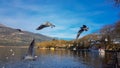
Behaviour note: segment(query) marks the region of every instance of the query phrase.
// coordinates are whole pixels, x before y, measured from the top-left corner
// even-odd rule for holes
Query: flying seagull
[[[34,50],[35,40],[33,39],[28,49],[28,51],[25,57],[22,58],[25,60],[35,60],[37,56],[34,56]]]
[[[89,28],[85,25],[84,24],[81,28],[80,26],[80,30],[78,32],[76,39],[77,40],[82,32],[85,31],[89,30],[87,29]]]
[[[40,30],[46,27],[51,27],[52,28],[56,26],[52,24],[53,23],[47,22],[42,24],[35,30]]]
[[[22,32],[22,30],[20,29],[16,29],[17,31]]]

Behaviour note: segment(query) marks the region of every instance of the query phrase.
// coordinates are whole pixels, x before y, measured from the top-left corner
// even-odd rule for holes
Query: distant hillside
[[[47,40],[51,40],[53,38],[49,37],[45,36],[46,35],[38,34],[26,31],[22,31],[21,29],[16,29],[4,26],[3,24],[0,24],[0,45],[12,45],[10,46],[17,45],[29,45],[33,38],[37,41],[35,42],[39,42]]]

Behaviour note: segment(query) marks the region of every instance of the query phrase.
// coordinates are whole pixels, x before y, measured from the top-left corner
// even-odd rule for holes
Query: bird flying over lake
[[[16,29],[17,31],[22,32],[22,30],[20,29]]]
[[[42,24],[35,30],[40,30],[46,27],[51,27],[52,28],[56,26],[52,24],[53,23],[47,22]]]
[[[25,57],[23,57],[23,59],[28,60],[35,60],[36,58],[36,56],[34,56],[34,50],[35,40],[33,39],[28,49],[28,51]]]
[[[79,27],[81,28],[78,32],[76,39],[77,40],[82,32],[85,31],[89,30],[87,29],[89,28],[85,25],[81,26],[83,27]]]

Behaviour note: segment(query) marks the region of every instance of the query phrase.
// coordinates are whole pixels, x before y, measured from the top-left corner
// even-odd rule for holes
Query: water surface
[[[105,62],[106,62],[105,60],[105,56],[98,54],[100,53],[93,52],[95,53],[88,51],[78,51],[80,52],[65,50],[52,50],[44,49],[46,50],[40,49],[35,51],[35,52],[38,57],[35,61],[30,61],[22,60],[22,58],[26,53],[27,49],[25,48],[13,48],[3,47],[1,48],[0,49],[0,68],[104,68]],[[12,48],[12,52],[11,50]]]

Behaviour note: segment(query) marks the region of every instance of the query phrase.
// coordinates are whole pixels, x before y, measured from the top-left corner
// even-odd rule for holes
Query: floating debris
[[[13,52],[12,55],[13,56],[16,54]]]
[[[8,59],[8,57],[5,58]]]
[[[10,49],[10,52],[13,52],[13,49]]]
[[[5,66],[1,67],[4,68],[5,68]]]

